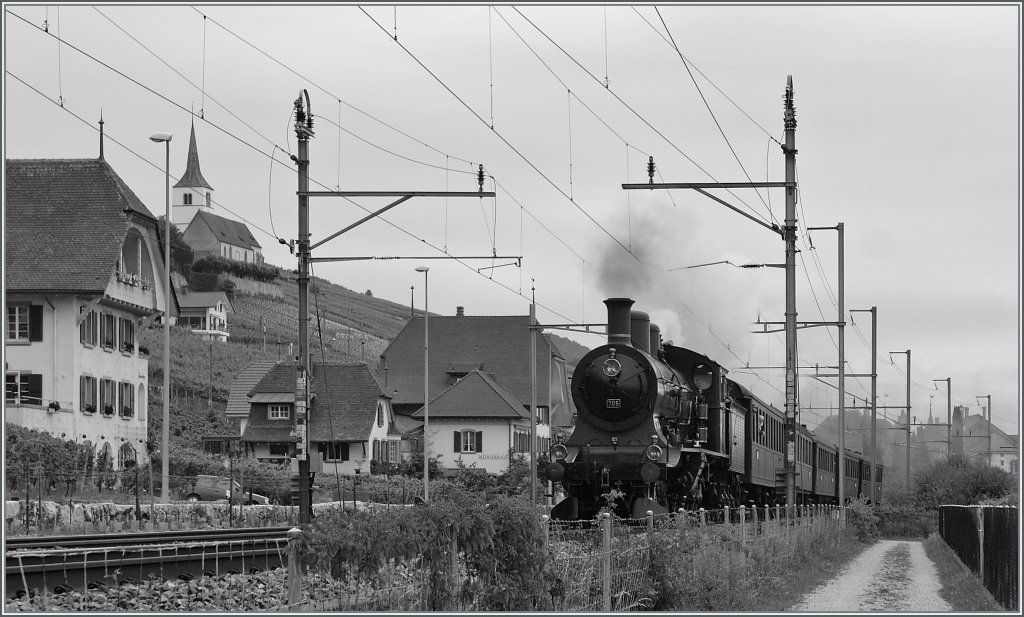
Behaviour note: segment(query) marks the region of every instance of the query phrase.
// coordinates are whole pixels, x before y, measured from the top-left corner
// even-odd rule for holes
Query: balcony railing
[[[120,271],[116,271],[116,276],[117,280],[130,286],[140,287],[144,290],[148,290],[153,288],[153,282],[146,279],[137,274]]]

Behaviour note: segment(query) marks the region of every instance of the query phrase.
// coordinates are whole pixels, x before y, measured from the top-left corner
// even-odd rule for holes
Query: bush
[[[859,499],[851,502],[848,512],[848,523],[854,527],[856,533],[856,537],[863,542],[871,542],[878,538],[879,533],[878,528],[879,517],[875,514],[873,506],[869,505],[866,499]]]
[[[266,282],[278,278],[279,270],[272,266],[263,266],[249,262],[239,262],[215,256],[207,256],[195,261],[192,266],[192,274],[205,273],[228,273],[243,278]]]

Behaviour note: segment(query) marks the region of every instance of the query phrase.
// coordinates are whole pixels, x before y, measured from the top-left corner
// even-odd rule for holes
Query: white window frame
[[[87,347],[96,347],[98,340],[98,319],[96,311],[90,310],[85,316],[80,326],[80,342]]]
[[[29,342],[30,330],[30,304],[9,304],[7,307],[6,330],[8,342]]]
[[[461,453],[471,453],[476,454],[476,435],[477,431],[473,429],[465,429],[460,431],[461,437]]]
[[[285,404],[270,404],[267,409],[267,416],[268,420],[289,420],[291,417],[290,410],[291,412],[291,405]]]

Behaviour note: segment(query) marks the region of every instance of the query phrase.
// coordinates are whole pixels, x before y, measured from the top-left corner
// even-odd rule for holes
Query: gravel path
[[[860,612],[871,611],[894,612],[949,612],[953,609],[939,596],[940,584],[934,564],[927,556],[920,541],[878,541],[856,559],[834,580],[820,587],[806,596],[792,610],[804,612]]]

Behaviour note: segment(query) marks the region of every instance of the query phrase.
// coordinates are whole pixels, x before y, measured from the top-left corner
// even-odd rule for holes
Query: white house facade
[[[163,266],[156,219],[104,160],[8,160],[6,165],[5,272],[5,421],[49,433],[56,437],[94,445],[98,453],[107,452],[117,469],[144,457],[147,433],[148,351],[139,347],[139,333],[170,308],[172,315],[178,310],[173,296],[167,298],[159,281]]]

